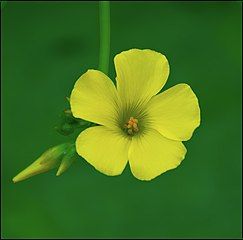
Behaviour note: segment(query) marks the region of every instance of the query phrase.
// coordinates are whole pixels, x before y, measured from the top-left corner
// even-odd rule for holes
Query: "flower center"
[[[130,118],[124,126],[124,130],[128,135],[132,136],[138,132],[139,131],[138,124],[138,120],[136,118],[130,117]]]

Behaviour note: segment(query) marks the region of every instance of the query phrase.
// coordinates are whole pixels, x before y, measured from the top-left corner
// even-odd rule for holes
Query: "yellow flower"
[[[178,166],[184,158],[186,153],[186,149],[182,142],[190,139],[194,130],[200,125],[200,111],[197,98],[188,84],[179,84],[157,95],[156,95],[166,83],[169,73],[169,65],[165,56],[157,52],[150,50],[131,49],[123,52],[115,56],[114,60],[117,77],[116,76],[117,87],[113,84],[109,77],[97,70],[89,70],[78,79],[71,94],[70,101],[72,113],[77,118],[81,118],[98,124],[102,126],[91,127],[80,133],[76,141],[76,147],[77,153],[98,170],[106,175],[113,176],[121,174],[128,161],[132,172],[135,177],[141,180],[150,180],[163,173]]]

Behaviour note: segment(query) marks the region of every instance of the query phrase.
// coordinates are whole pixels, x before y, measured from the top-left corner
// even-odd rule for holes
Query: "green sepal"
[[[48,162],[54,160],[52,159],[61,160],[66,153],[69,148],[70,148],[71,144],[72,143],[64,143],[53,147],[49,149],[41,155],[42,161],[40,161],[40,164],[44,164]]]
[[[81,119],[75,118],[72,114],[71,110],[69,109],[65,109],[60,116],[60,120],[59,124],[55,126],[55,130],[62,135],[67,136],[73,133],[75,129],[78,129],[82,131],[91,126],[92,123],[88,121]]]

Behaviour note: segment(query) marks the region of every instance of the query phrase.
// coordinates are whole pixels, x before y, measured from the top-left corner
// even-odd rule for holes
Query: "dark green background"
[[[182,82],[188,83],[198,96],[201,108],[202,122],[190,141],[185,143],[188,153],[181,166],[164,174],[150,182],[142,182],[133,177],[128,166],[122,175],[117,177],[108,177],[98,172],[81,158],[62,176],[56,177],[54,171],[37,176],[17,184],[11,182],[12,177],[33,161],[46,149],[67,140],[53,130],[59,115],[66,105],[65,97],[69,95],[77,78],[89,68],[97,68],[99,48],[99,23],[97,2],[8,2],[2,10],[2,169],[2,237],[7,238],[65,237],[69,238],[88,237],[241,237],[241,86],[241,42],[242,38],[241,25],[241,2],[194,2],[111,2],[111,46],[110,77],[115,78],[113,58],[119,52],[132,48],[149,48],[164,53],[170,61],[171,73],[165,89]]]

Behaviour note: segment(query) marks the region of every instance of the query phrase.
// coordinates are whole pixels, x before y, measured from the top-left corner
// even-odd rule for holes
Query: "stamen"
[[[130,117],[130,118],[124,126],[124,129],[127,134],[132,136],[139,131],[138,124],[138,120],[133,117]]]

